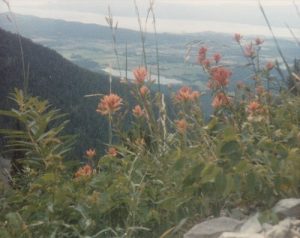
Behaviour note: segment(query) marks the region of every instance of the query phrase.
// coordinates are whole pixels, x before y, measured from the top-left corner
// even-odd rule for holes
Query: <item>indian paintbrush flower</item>
[[[179,133],[183,134],[186,133],[187,127],[187,123],[185,119],[180,119],[182,120],[178,120],[174,123],[176,123],[176,127]]]
[[[200,93],[198,91],[194,91],[190,88],[186,86],[184,86],[178,91],[175,98],[176,98],[176,101],[180,102],[195,101],[200,97]]]
[[[114,113],[119,110],[120,110],[122,103],[122,99],[117,95],[112,93],[108,95],[105,95],[101,100],[96,111],[101,114],[104,115],[110,115]]]
[[[92,167],[90,165],[86,165],[82,167],[78,169],[78,170],[75,174],[75,178],[84,177],[88,177],[92,175],[93,171]]]
[[[136,105],[134,109],[132,111],[134,116],[137,117],[142,117],[144,114],[144,112],[140,105]]]
[[[116,157],[118,153],[117,149],[113,147],[110,147],[107,152],[107,155],[114,157]]]
[[[241,34],[237,33],[235,33],[234,38],[236,42],[240,44],[242,38]]]
[[[150,90],[149,89],[148,87],[144,86],[142,86],[139,91],[140,91],[141,96],[144,97],[148,94]]]
[[[211,70],[211,77],[212,81],[210,86],[211,88],[215,88],[227,86],[229,82],[229,78],[230,78],[232,74],[230,70],[224,67],[216,67]]]
[[[230,99],[222,92],[221,92],[217,94],[214,98],[212,102],[212,107],[217,108],[215,109],[228,105],[230,103]]]
[[[86,151],[86,156],[91,159],[91,158],[95,157],[96,153],[95,149],[91,149],[91,148]]]
[[[135,78],[135,82],[138,84],[142,84],[144,83],[148,73],[147,72],[146,68],[142,67],[138,67],[140,68],[137,68],[133,70],[133,74]]]
[[[219,61],[220,61],[222,57],[220,53],[215,53],[213,56],[214,61],[217,63],[219,63]]]

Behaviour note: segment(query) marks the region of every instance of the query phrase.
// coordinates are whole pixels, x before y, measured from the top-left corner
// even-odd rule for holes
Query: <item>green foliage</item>
[[[169,109],[166,105],[164,95],[151,92],[152,82],[146,79],[145,68],[135,74],[139,77],[135,85],[128,85],[139,107],[121,100],[115,100],[117,96],[105,97],[98,106],[108,112],[110,138],[106,155],[96,157],[96,152],[92,149],[87,151],[85,165],[74,172],[66,156],[72,146],[72,138],[62,134],[67,122],[59,111],[50,108],[47,102],[34,97],[25,97],[21,91],[16,90],[12,97],[18,108],[0,111],[1,116],[14,118],[18,125],[16,129],[1,129],[0,132],[6,136],[8,157],[12,152],[13,163],[15,159],[22,161],[21,168],[13,178],[13,189],[3,190],[0,205],[0,235],[6,237],[159,237],[180,237],[192,219],[197,217],[202,219],[235,208],[266,210],[261,219],[275,222],[277,218],[267,210],[279,199],[291,196],[299,196],[300,170],[300,98],[289,93],[277,92],[272,96],[269,89],[265,91],[263,84],[265,80],[270,81],[263,74],[252,56],[250,60],[255,67],[255,73],[258,78],[255,86],[260,87],[259,93],[247,87],[241,88],[236,97],[230,96],[227,86],[230,72],[222,66],[221,74],[215,74],[208,64],[202,65],[208,74],[213,90],[215,111],[210,121],[205,122],[199,103],[200,94],[187,87],[180,89],[174,97],[175,105],[172,109],[178,120],[168,119]],[[205,53],[202,57],[206,57],[206,48],[201,50]],[[123,118],[131,118],[130,122]]]
[[[47,171],[59,169],[63,169],[62,160],[71,149],[71,147],[74,142],[74,136],[64,136],[62,133],[68,121],[63,119],[67,116],[64,114],[60,114],[59,110],[51,109],[47,101],[42,101],[35,97],[25,97],[21,90],[15,90],[15,94],[12,94],[11,99],[17,104],[17,108],[9,111],[7,110],[1,110],[0,115],[12,118],[16,121],[17,129],[1,129],[0,134],[2,134],[7,141],[4,152],[11,156],[11,152],[18,152],[16,159],[16,154],[12,154],[13,158],[12,163],[13,166],[21,166],[18,168],[17,174],[22,176],[19,181],[25,182],[23,178],[27,173],[29,176],[41,174]],[[49,175],[47,180],[51,181]],[[46,178],[46,174],[42,176]]]
[[[198,214],[202,218],[211,215],[217,215],[222,210],[237,207],[247,208],[255,206],[261,209],[267,209],[281,197],[299,195],[299,160],[300,156],[299,145],[299,115],[298,110],[300,99],[291,95],[282,97],[281,105],[270,105],[269,110],[273,119],[265,123],[250,122],[245,118],[241,128],[223,122],[215,117],[206,124],[199,120],[199,112],[188,118],[189,125],[185,137],[175,136],[177,132],[170,132],[163,144],[163,133],[153,134],[151,140],[162,141],[149,150],[147,143],[135,142],[140,133],[132,134],[131,141],[121,141],[117,146],[118,156],[106,155],[100,159],[91,176],[74,177],[69,173],[63,160],[70,144],[66,137],[59,135],[67,122],[60,120],[63,116],[56,110],[50,110],[47,102],[32,98],[24,98],[21,91],[16,91],[13,97],[19,107],[10,111],[1,111],[1,115],[14,117],[22,123],[21,130],[0,130],[7,135],[9,150],[24,150],[25,166],[31,169],[21,175],[24,180],[27,176],[27,186],[14,190],[6,191],[2,200],[1,213],[0,234],[6,237],[158,237],[163,234],[166,238],[180,236],[181,232],[189,224],[188,220]],[[275,219],[266,212],[262,219]],[[194,134],[195,128],[202,133]],[[140,120],[136,123],[145,123]]]

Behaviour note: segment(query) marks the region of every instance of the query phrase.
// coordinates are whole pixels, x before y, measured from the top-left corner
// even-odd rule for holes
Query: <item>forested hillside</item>
[[[103,141],[107,141],[107,135],[106,131],[107,127],[106,122],[103,118],[99,117],[95,111],[99,97],[93,97],[85,98],[84,95],[96,93],[104,94],[109,92],[109,80],[107,75],[94,73],[79,67],[65,59],[54,51],[40,45],[36,44],[26,38],[21,38],[24,53],[25,65],[29,77],[29,94],[47,99],[51,104],[65,112],[70,114],[70,122],[66,131],[74,133],[79,135],[77,150],[80,154],[82,147],[81,142],[86,146],[90,146],[99,147]],[[17,36],[0,29],[0,80],[1,84],[0,91],[0,108],[11,108],[10,101],[8,97],[15,87],[19,88],[23,88],[23,80],[21,54]],[[112,90],[121,95],[128,95],[128,89],[125,85],[113,80],[112,85]]]

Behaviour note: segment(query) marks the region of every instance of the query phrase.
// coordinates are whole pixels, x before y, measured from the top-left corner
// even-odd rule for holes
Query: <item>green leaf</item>
[[[206,130],[211,130],[215,128],[217,126],[218,122],[218,118],[217,117],[213,117],[210,121],[204,128]]]
[[[14,230],[13,231],[17,234],[22,230],[23,222],[23,221],[19,213],[10,212],[12,213],[8,213],[5,217],[7,221],[10,228]]]
[[[224,196],[225,196],[229,195],[233,190],[234,192],[235,186],[234,178],[231,176],[233,175],[227,174],[225,179],[226,181],[226,185],[224,191]]]
[[[6,229],[2,228],[0,228],[0,238],[11,238],[12,237],[8,232]]]
[[[223,134],[223,141],[225,142],[236,141],[237,139],[237,135],[234,128],[230,127],[228,127],[224,129]]]
[[[195,166],[192,170],[190,174],[188,174],[183,181],[183,185],[185,186],[189,186],[193,184],[199,179],[200,179],[201,175],[201,172],[203,168],[203,164],[199,164]]]
[[[207,164],[204,168],[201,173],[201,183],[203,184],[207,183],[211,183],[215,182],[216,178],[222,171],[222,169],[218,167],[214,164]]]
[[[220,157],[226,157],[233,160],[233,161],[237,161],[241,159],[242,155],[241,149],[239,144],[238,142],[233,140],[228,140],[230,141],[224,142],[226,143],[221,144],[219,152]]]
[[[47,173],[45,174],[40,178],[45,182],[50,183],[51,183],[55,182],[57,179],[57,175],[53,173]]]

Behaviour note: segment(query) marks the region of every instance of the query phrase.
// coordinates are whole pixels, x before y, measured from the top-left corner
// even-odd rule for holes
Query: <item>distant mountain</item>
[[[117,71],[117,66],[111,42],[111,33],[109,27],[93,24],[86,24],[75,22],[69,22],[61,20],[47,19],[36,17],[16,14],[16,18],[20,33],[38,43],[55,50],[69,60],[80,66],[95,72],[102,72],[111,62]],[[222,63],[231,68],[233,72],[232,80],[232,84],[237,81],[248,81],[251,76],[251,70],[246,66],[248,62],[243,56],[240,48],[233,39],[233,36],[228,34],[207,32],[192,34],[158,34],[159,53],[160,65],[160,75],[166,77],[165,84],[172,82],[177,83],[179,80],[185,84],[193,85],[197,87],[202,91],[206,90],[207,77],[202,71],[196,63],[197,53],[199,46],[207,46],[209,50],[208,55],[210,56],[216,52],[222,53],[223,58]],[[142,51],[141,46],[140,33],[138,32],[126,29],[118,29],[116,34],[117,42],[117,46],[120,62],[120,68],[125,72],[126,53],[125,49],[127,44],[127,68],[129,72],[138,65],[141,65],[141,55]],[[146,43],[147,63],[152,69],[152,73],[156,74],[156,53],[154,35],[151,33],[146,34]],[[273,40],[268,38],[264,43],[261,52],[260,62],[264,64],[271,59],[277,59],[281,61]],[[293,41],[284,39],[279,39],[282,50],[288,62],[292,63],[294,59],[299,56],[299,48]],[[15,31],[13,25],[6,18],[5,13],[0,16],[0,27],[13,32]],[[189,43],[194,43],[190,49],[190,56],[188,61],[184,61]],[[252,40],[257,36],[244,36],[245,42]]]
[[[106,40],[111,41],[111,31],[109,27],[95,24],[89,24],[53,19],[43,18],[32,16],[17,14],[15,14],[19,29],[21,34],[26,37],[31,38],[36,38],[65,39],[76,39],[102,40]],[[140,33],[133,30],[119,28],[118,31],[118,40],[120,43],[131,42],[140,42]],[[7,18],[7,13],[2,13],[0,16],[0,27],[7,30],[11,31],[15,31],[14,26]],[[165,41],[165,40],[175,42],[179,39],[187,38],[190,36],[163,33],[159,35],[159,39]],[[154,38],[154,34],[148,32],[147,36],[147,40],[153,43]]]
[[[87,147],[101,147],[103,142],[107,142],[107,124],[106,120],[95,112],[99,98],[97,97],[83,98],[88,94],[98,93],[105,94],[109,92],[109,83],[107,75],[94,73],[79,67],[64,58],[53,50],[34,43],[26,38],[21,38],[24,52],[25,63],[29,73],[29,93],[34,96],[39,96],[44,99],[47,99],[51,104],[65,112],[69,113],[71,121],[67,129],[68,132],[80,135],[76,146],[78,154],[83,153]],[[0,108],[10,108],[11,104],[8,97],[14,88],[23,88],[22,67],[18,40],[16,35],[0,29]],[[128,89],[125,85],[113,80],[112,85],[113,91],[123,96],[128,95]],[[0,123],[2,126],[7,124],[6,119],[1,118]]]

